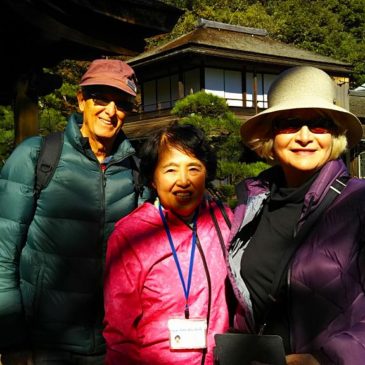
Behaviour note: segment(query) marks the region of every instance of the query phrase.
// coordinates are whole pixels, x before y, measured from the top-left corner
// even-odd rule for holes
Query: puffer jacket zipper
[[[104,243],[105,219],[105,195],[106,186],[107,182],[106,171],[110,166],[117,164],[133,156],[134,152],[133,153],[129,153],[122,157],[116,160],[113,159],[105,165],[104,169],[101,164],[95,159],[99,163],[100,177],[100,193],[101,201],[99,223],[99,242],[101,242],[99,255],[102,257],[102,266],[101,270],[104,271],[105,258],[106,252],[106,244]],[[97,326],[95,325],[93,330],[92,347],[93,353],[96,349],[96,338]],[[99,322],[99,317],[98,313],[95,313],[95,324]],[[104,287],[102,281],[100,283],[100,288]],[[103,276],[101,276],[101,281],[102,279]]]

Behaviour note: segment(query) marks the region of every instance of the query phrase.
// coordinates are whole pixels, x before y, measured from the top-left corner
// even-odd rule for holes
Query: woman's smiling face
[[[205,189],[205,185],[207,172],[204,164],[194,156],[168,145],[160,151],[157,165],[154,173],[152,185],[156,190],[161,203],[165,209],[169,209],[184,218],[189,218],[200,204],[202,200]]]
[[[290,128],[290,123],[283,119],[284,122],[273,127],[274,133],[273,142],[273,150],[274,156],[283,169],[287,182],[289,186],[299,186],[323,166],[330,158],[332,150],[332,144],[333,140],[332,136],[334,125],[329,122],[324,120],[320,121],[319,117],[308,112],[307,115],[302,115],[298,118],[290,117],[294,124]],[[298,125],[298,119],[301,121]]]

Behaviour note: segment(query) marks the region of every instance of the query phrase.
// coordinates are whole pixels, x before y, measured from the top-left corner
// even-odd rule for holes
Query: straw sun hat
[[[347,110],[336,105],[335,94],[335,86],[334,82],[328,74],[318,68],[307,66],[297,66],[289,69],[280,74],[269,89],[268,98],[269,108],[250,118],[241,126],[241,137],[246,144],[251,140],[262,136],[262,130],[268,130],[271,126],[272,121],[277,117],[280,117],[283,112],[292,111],[298,111],[294,115],[299,117],[302,109],[315,109],[326,116],[345,129],[349,148],[353,147],[359,142],[362,137],[362,125],[358,118]]]

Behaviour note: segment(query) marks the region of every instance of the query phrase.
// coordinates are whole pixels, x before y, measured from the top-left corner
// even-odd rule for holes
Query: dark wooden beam
[[[0,18],[0,40],[2,48],[0,63],[2,72],[0,78],[0,105],[15,105],[16,141],[20,141],[37,130],[37,110],[29,104],[37,105],[36,95],[30,96],[22,93],[23,87],[19,87],[19,81],[28,86],[34,75],[41,75],[44,67],[51,67],[65,59],[90,60],[106,56],[123,56],[128,57],[136,55],[144,50],[146,38],[170,31],[183,11],[156,0],[2,0]]]

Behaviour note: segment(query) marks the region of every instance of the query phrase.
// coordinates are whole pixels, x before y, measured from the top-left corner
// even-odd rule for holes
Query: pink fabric
[[[146,203],[118,222],[114,231],[109,240],[106,261],[105,294],[105,327],[104,334],[107,344],[106,364],[111,365],[147,364],[152,365],[168,364],[201,365],[202,350],[171,351],[169,347],[167,322],[170,317],[183,317],[185,300],[182,286],[167,237],[157,208],[150,203]],[[225,295],[225,281],[227,274],[225,262],[217,234],[206,204],[201,205],[197,226],[198,236],[206,259],[211,281],[212,293],[210,320],[208,330],[208,349],[205,364],[213,365],[214,334],[225,332],[228,327],[228,313]],[[191,318],[206,318],[208,305],[208,284],[199,250],[196,249],[193,275],[189,299]],[[165,212],[185,280],[187,276],[191,249],[192,230],[169,212]],[[229,230],[218,208],[214,204],[214,210],[225,241],[228,237]],[[233,214],[227,209],[230,219]]]

